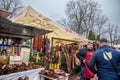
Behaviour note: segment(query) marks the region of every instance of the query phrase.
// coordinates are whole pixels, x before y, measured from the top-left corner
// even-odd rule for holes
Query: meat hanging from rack
[[[40,38],[38,34],[38,36],[37,47],[37,51],[41,51],[39,50],[40,46]]]
[[[38,44],[37,51],[40,51],[42,48],[42,35],[38,35]]]
[[[80,65],[80,61],[77,59],[75,58],[77,58],[76,55],[78,48],[73,45],[66,45],[66,46],[62,48],[66,61],[66,65],[68,73],[72,73],[70,72],[74,69],[75,65]],[[61,63],[61,51],[60,46],[57,45],[55,49],[54,59],[56,63],[62,64]],[[64,48],[64,49],[63,50],[63,48]],[[76,63],[76,61],[77,61],[77,62]]]
[[[44,52],[45,54],[50,52],[50,42],[49,37],[48,39],[47,37],[43,39],[43,44],[45,44],[41,47],[43,48],[42,50],[43,54]]]
[[[66,60],[66,64],[68,72],[69,74],[72,70],[72,68],[73,70],[75,65],[80,65],[80,62],[77,58],[76,60],[77,57],[76,56],[77,50],[74,50],[74,46],[67,46],[64,53]],[[76,63],[76,61],[77,61],[77,62]]]
[[[36,35],[34,36],[33,45],[33,49],[38,50],[36,51],[40,51],[42,48],[42,35]]]
[[[46,41],[45,39],[46,43],[46,53],[50,52],[50,42],[49,38],[46,37]]]
[[[37,35],[34,36],[33,45],[33,49],[37,50],[35,49],[37,49],[37,45],[36,45],[38,37],[37,39]]]
[[[68,73],[70,73],[71,69],[71,61],[70,50],[70,46],[67,45],[65,49],[65,53],[64,53],[66,60],[66,64]]]
[[[61,57],[60,46],[57,45],[55,50],[54,57],[55,62],[61,65]]]

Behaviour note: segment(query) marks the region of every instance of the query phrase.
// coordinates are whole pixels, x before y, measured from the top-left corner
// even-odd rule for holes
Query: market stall
[[[44,57],[45,65],[49,65],[51,63],[54,63],[53,60],[53,57],[55,60],[55,57],[58,58],[60,58],[60,55],[58,53],[62,54],[60,50],[60,48],[59,46],[57,50],[56,47],[57,49],[56,42],[57,41],[62,41],[62,44],[64,46],[63,44],[65,44],[65,49],[64,47],[65,50],[64,55],[66,58],[66,64],[67,64],[71,63],[73,60],[73,64],[70,65],[74,65],[72,67],[74,68],[75,56],[75,54],[73,55],[72,53],[76,53],[79,47],[77,45],[77,49],[74,50],[70,52],[68,50],[70,50],[72,50],[73,46],[71,47],[72,44],[78,42],[82,42],[80,41],[88,40],[82,37],[78,34],[72,30],[61,25],[54,22],[50,19],[46,17],[40,13],[39,13],[31,7],[29,6],[26,8],[21,12],[12,18],[11,21],[17,23],[33,26],[38,27],[36,28],[41,28],[43,29],[52,31],[51,33],[47,34],[46,33],[45,39],[46,37],[45,43],[48,43],[45,47],[46,50],[44,51],[46,55]],[[49,49],[49,42],[51,46],[51,49],[56,49],[57,53],[57,54],[59,56],[54,56],[56,52],[49,51],[50,47]],[[72,66],[69,65],[67,65],[68,67],[68,72],[72,72],[71,71],[69,68]],[[58,63],[58,65],[61,59],[58,59],[58,62],[55,62],[56,63]],[[76,46],[75,44],[74,46]],[[67,47],[68,49],[67,51]],[[47,64],[48,62],[49,64]],[[72,54],[69,54],[70,53]],[[67,62],[68,61],[70,62]]]
[[[11,19],[11,21],[14,21],[12,22],[28,25],[35,26],[39,28],[43,28],[42,29],[53,31],[49,34],[46,35],[51,39],[52,37],[71,40],[76,40],[83,41],[83,38],[75,32],[70,29],[63,26],[54,22],[50,19],[46,17],[40,13],[39,13],[32,8],[32,7],[29,6],[27,7],[21,12]]]
[[[19,77],[25,78],[26,76],[30,79],[28,80],[38,80],[39,76],[39,72],[45,68],[39,65],[30,64],[29,61],[31,55],[30,54],[31,49],[32,47],[31,42],[32,44],[32,37],[33,39],[35,35],[42,35],[44,36],[46,34],[51,32],[52,31],[41,29],[42,28],[37,28],[33,26],[28,26],[20,24],[14,23],[0,16],[0,79],[4,79],[5,78],[7,80],[18,80]],[[28,40],[31,40],[29,46],[27,44],[23,43]]]

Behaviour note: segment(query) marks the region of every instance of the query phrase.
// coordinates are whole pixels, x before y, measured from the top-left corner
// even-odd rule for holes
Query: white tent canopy
[[[47,30],[54,31],[52,32],[46,35],[48,35],[48,37],[52,37],[64,39],[73,40],[83,41],[84,39],[79,35],[70,29],[66,28],[65,27],[54,22],[48,18],[39,13],[32,8],[33,7],[28,6],[28,7],[18,14],[11,19],[13,22],[22,24],[27,25],[34,26],[40,28],[42,28]]]

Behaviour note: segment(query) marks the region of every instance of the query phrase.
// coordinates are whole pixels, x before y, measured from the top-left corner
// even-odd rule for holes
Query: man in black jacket
[[[88,42],[87,46],[84,48],[79,50],[79,51],[76,56],[78,57],[78,58],[81,62],[81,79],[79,80],[85,80],[84,75],[83,77],[84,69],[84,65],[83,60],[84,60],[86,56],[88,51],[93,51],[93,43],[92,42]],[[90,79],[85,79],[88,80]]]

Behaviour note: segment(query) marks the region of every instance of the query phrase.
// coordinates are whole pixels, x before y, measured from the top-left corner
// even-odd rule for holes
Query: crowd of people
[[[120,80],[120,70],[119,66],[120,60],[120,52],[114,48],[109,46],[109,41],[106,39],[104,38],[100,40],[100,44],[96,46],[95,43],[91,42],[88,42],[88,43],[84,48],[80,49],[76,56],[78,57],[78,58],[81,62],[80,70],[81,74],[80,80],[90,80],[92,77],[93,79],[96,74],[98,78],[98,80]]]

